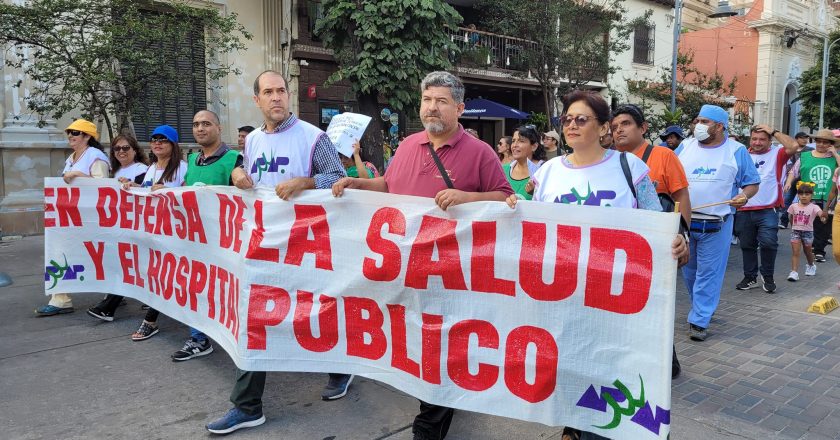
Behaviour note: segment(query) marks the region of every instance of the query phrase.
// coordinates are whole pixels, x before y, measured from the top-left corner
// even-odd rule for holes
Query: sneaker
[[[778,228],[781,229],[787,229],[787,225],[783,223],[780,222],[778,225]]]
[[[329,374],[329,381],[328,383],[322,392],[322,400],[335,400],[345,396],[354,377],[353,375],[339,374]]]
[[[805,274],[807,276],[815,276],[816,274],[816,265],[807,265],[806,263],[806,267]]]
[[[36,315],[40,317],[52,316],[60,314],[65,314],[75,312],[73,307],[60,308],[52,305],[46,305],[40,307],[35,310]]]
[[[815,261],[818,262],[826,262],[826,259],[825,255],[819,254],[815,254]]]
[[[213,434],[228,434],[242,428],[246,428],[255,427],[264,424],[266,420],[262,412],[255,415],[248,415],[236,408],[232,408],[225,415],[214,421],[206,425],[206,429]]]
[[[131,337],[133,341],[140,341],[145,340],[153,336],[159,332],[159,328],[154,324],[143,321],[141,325],[137,331],[133,333]]]
[[[738,237],[734,237],[734,235],[731,240],[731,245],[737,245],[739,244],[739,240]]]
[[[698,341],[706,341],[708,334],[706,328],[700,327],[693,324],[690,324],[689,332],[689,336],[691,340]]]
[[[748,290],[757,286],[758,288],[757,277],[753,276],[744,276],[741,282],[736,285],[736,290]]]
[[[787,278],[788,281],[794,282],[799,280],[799,275],[797,271],[791,271],[789,274],[789,276]]]
[[[765,292],[770,293],[775,293],[776,287],[777,287],[772,276],[762,276],[763,282],[763,283],[762,287]]]
[[[105,311],[101,309],[97,306],[88,309],[87,314],[93,317],[100,319],[104,321],[111,322],[114,320],[113,314]]]
[[[213,348],[208,338],[203,341],[198,341],[190,337],[185,343],[183,347],[172,355],[172,361],[185,361],[193,358],[207,355],[213,352]]]

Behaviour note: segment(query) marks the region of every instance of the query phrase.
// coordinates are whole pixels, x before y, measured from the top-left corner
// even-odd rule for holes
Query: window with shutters
[[[635,63],[648,64],[653,64],[654,56],[655,29],[652,24],[640,23],[634,28],[633,61]]]
[[[163,54],[161,58],[174,67],[174,75],[163,77],[158,81],[153,81],[135,101],[131,111],[135,132],[139,141],[146,143],[155,127],[164,124],[174,127],[177,131],[181,142],[195,142],[192,132],[192,118],[196,112],[207,108],[207,88],[204,26],[197,20],[187,20],[182,24],[187,27],[184,38],[178,41],[143,42],[142,44],[153,44]],[[154,25],[155,11],[147,11],[150,22]]]

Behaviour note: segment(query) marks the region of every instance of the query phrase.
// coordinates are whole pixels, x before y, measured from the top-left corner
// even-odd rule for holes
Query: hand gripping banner
[[[210,336],[245,370],[352,373],[389,384],[426,402],[558,426],[569,425],[617,439],[665,438],[669,432],[671,368],[676,270],[670,247],[677,230],[677,215],[627,209],[520,202],[515,210],[496,202],[464,204],[442,211],[429,199],[351,190],[338,200],[327,191],[307,191],[289,202],[278,199],[271,189],[241,190],[229,187],[187,187],[150,193],[145,190],[122,191],[115,180],[77,179],[69,187],[60,179],[45,179],[45,293],[106,292],[135,298]]]

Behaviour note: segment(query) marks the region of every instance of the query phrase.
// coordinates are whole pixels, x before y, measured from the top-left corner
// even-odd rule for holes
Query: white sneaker
[[[788,281],[798,281],[799,279],[799,275],[797,271],[791,271],[789,274],[789,276],[787,278]]]
[[[806,263],[806,267],[805,274],[807,276],[815,276],[816,272],[816,265],[807,265]]]
[[[738,245],[739,243],[739,241],[738,237],[733,236],[731,240],[731,245]]]

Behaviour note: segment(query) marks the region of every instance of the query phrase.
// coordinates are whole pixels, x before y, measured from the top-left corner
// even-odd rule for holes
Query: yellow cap
[[[96,127],[93,123],[84,119],[77,119],[66,128],[65,131],[70,130],[75,130],[80,131],[89,135],[98,141],[99,137]]]

